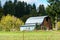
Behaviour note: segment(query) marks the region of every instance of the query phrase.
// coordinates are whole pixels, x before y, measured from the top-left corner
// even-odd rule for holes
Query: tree
[[[23,17],[21,16],[25,15],[25,3],[20,1],[19,1],[16,6],[16,12],[15,16],[19,17]]]
[[[57,22],[58,30],[60,30],[60,22]]]
[[[22,20],[13,16],[12,16],[8,14],[7,16],[3,16],[0,22],[0,27],[2,30],[3,31],[18,31],[20,27],[20,26],[24,24]]]
[[[14,8],[13,6],[14,10],[14,16],[16,14],[16,10],[17,0],[14,0],[14,4],[13,2]]]
[[[18,1],[17,3],[17,0],[13,0],[15,1],[13,2],[10,0],[8,1],[6,1],[3,7],[4,11],[4,15],[11,14],[9,15],[14,15],[16,17],[20,18],[20,16],[22,20],[23,18],[24,22],[25,22],[26,19],[31,16],[37,16],[36,4],[35,6],[35,4],[31,5],[32,4],[27,4],[27,3],[23,1],[24,2]],[[25,20],[24,20],[24,19],[25,19]]]
[[[4,14],[7,15],[7,13],[13,15],[14,15],[14,5],[11,0],[10,1],[6,1],[6,2],[3,7],[4,10]]]
[[[34,3],[32,7],[35,11],[36,9],[36,5]]]
[[[18,3],[17,2],[17,0],[14,0],[14,4]]]
[[[25,22],[29,17],[33,16],[37,16],[37,14],[36,5],[34,3],[33,5],[27,4],[25,2],[25,15],[22,17],[20,18]]]
[[[37,14],[36,5],[34,4],[29,8],[31,8],[30,13],[29,15],[33,16],[37,16]]]
[[[32,7],[29,3],[26,7],[26,15],[29,15],[31,11]]]
[[[0,2],[0,9],[1,7],[1,0]]]
[[[1,5],[1,0],[0,3],[0,20],[3,15],[3,9]]]
[[[20,18],[23,20],[24,24],[28,18],[32,16],[30,15],[25,15],[22,17]]]
[[[40,16],[42,16],[47,15],[45,9],[44,5],[39,5],[39,12],[38,12]]]
[[[37,16],[37,14],[36,5],[34,3],[30,12],[30,15],[33,16]]]
[[[36,24],[35,30],[36,28],[36,30],[40,30],[41,29],[40,26],[40,24],[39,26],[37,22]]]
[[[54,23],[55,25],[57,30],[57,24],[56,26],[58,15],[60,15],[60,0],[49,0],[47,1],[51,4],[47,7],[47,12],[49,12],[50,17],[52,14],[52,18],[54,18],[53,21],[54,19]]]

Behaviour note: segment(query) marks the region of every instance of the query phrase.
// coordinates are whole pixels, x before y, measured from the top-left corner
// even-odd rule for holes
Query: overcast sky
[[[45,8],[48,4],[49,3],[45,0],[17,0],[19,1],[23,1],[28,3],[31,4],[35,3],[37,7],[41,4],[44,4]],[[1,0],[2,6],[3,6],[6,1],[7,0]],[[13,1],[15,0],[11,0]]]

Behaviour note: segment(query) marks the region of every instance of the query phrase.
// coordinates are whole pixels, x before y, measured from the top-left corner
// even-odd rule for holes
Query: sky
[[[37,8],[40,4],[42,4],[46,7],[47,7],[49,3],[48,4],[47,0],[17,0],[19,1],[23,1],[29,3],[27,4],[31,4],[35,3],[36,5]],[[6,0],[1,0],[2,7],[4,4],[5,4]],[[13,1],[15,0],[11,0]]]

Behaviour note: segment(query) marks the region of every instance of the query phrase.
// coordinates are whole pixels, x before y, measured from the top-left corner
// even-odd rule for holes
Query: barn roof
[[[37,17],[32,17],[28,18],[25,24],[32,24],[32,25],[37,23],[40,24],[42,23],[45,17],[48,17],[46,16],[41,16]]]

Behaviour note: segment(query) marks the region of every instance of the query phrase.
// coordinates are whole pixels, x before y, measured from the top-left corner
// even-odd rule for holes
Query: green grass
[[[60,31],[33,31],[31,32],[24,32],[24,37],[23,36],[23,32],[0,32],[0,40],[23,40],[23,37],[24,39],[25,40],[60,40]]]

